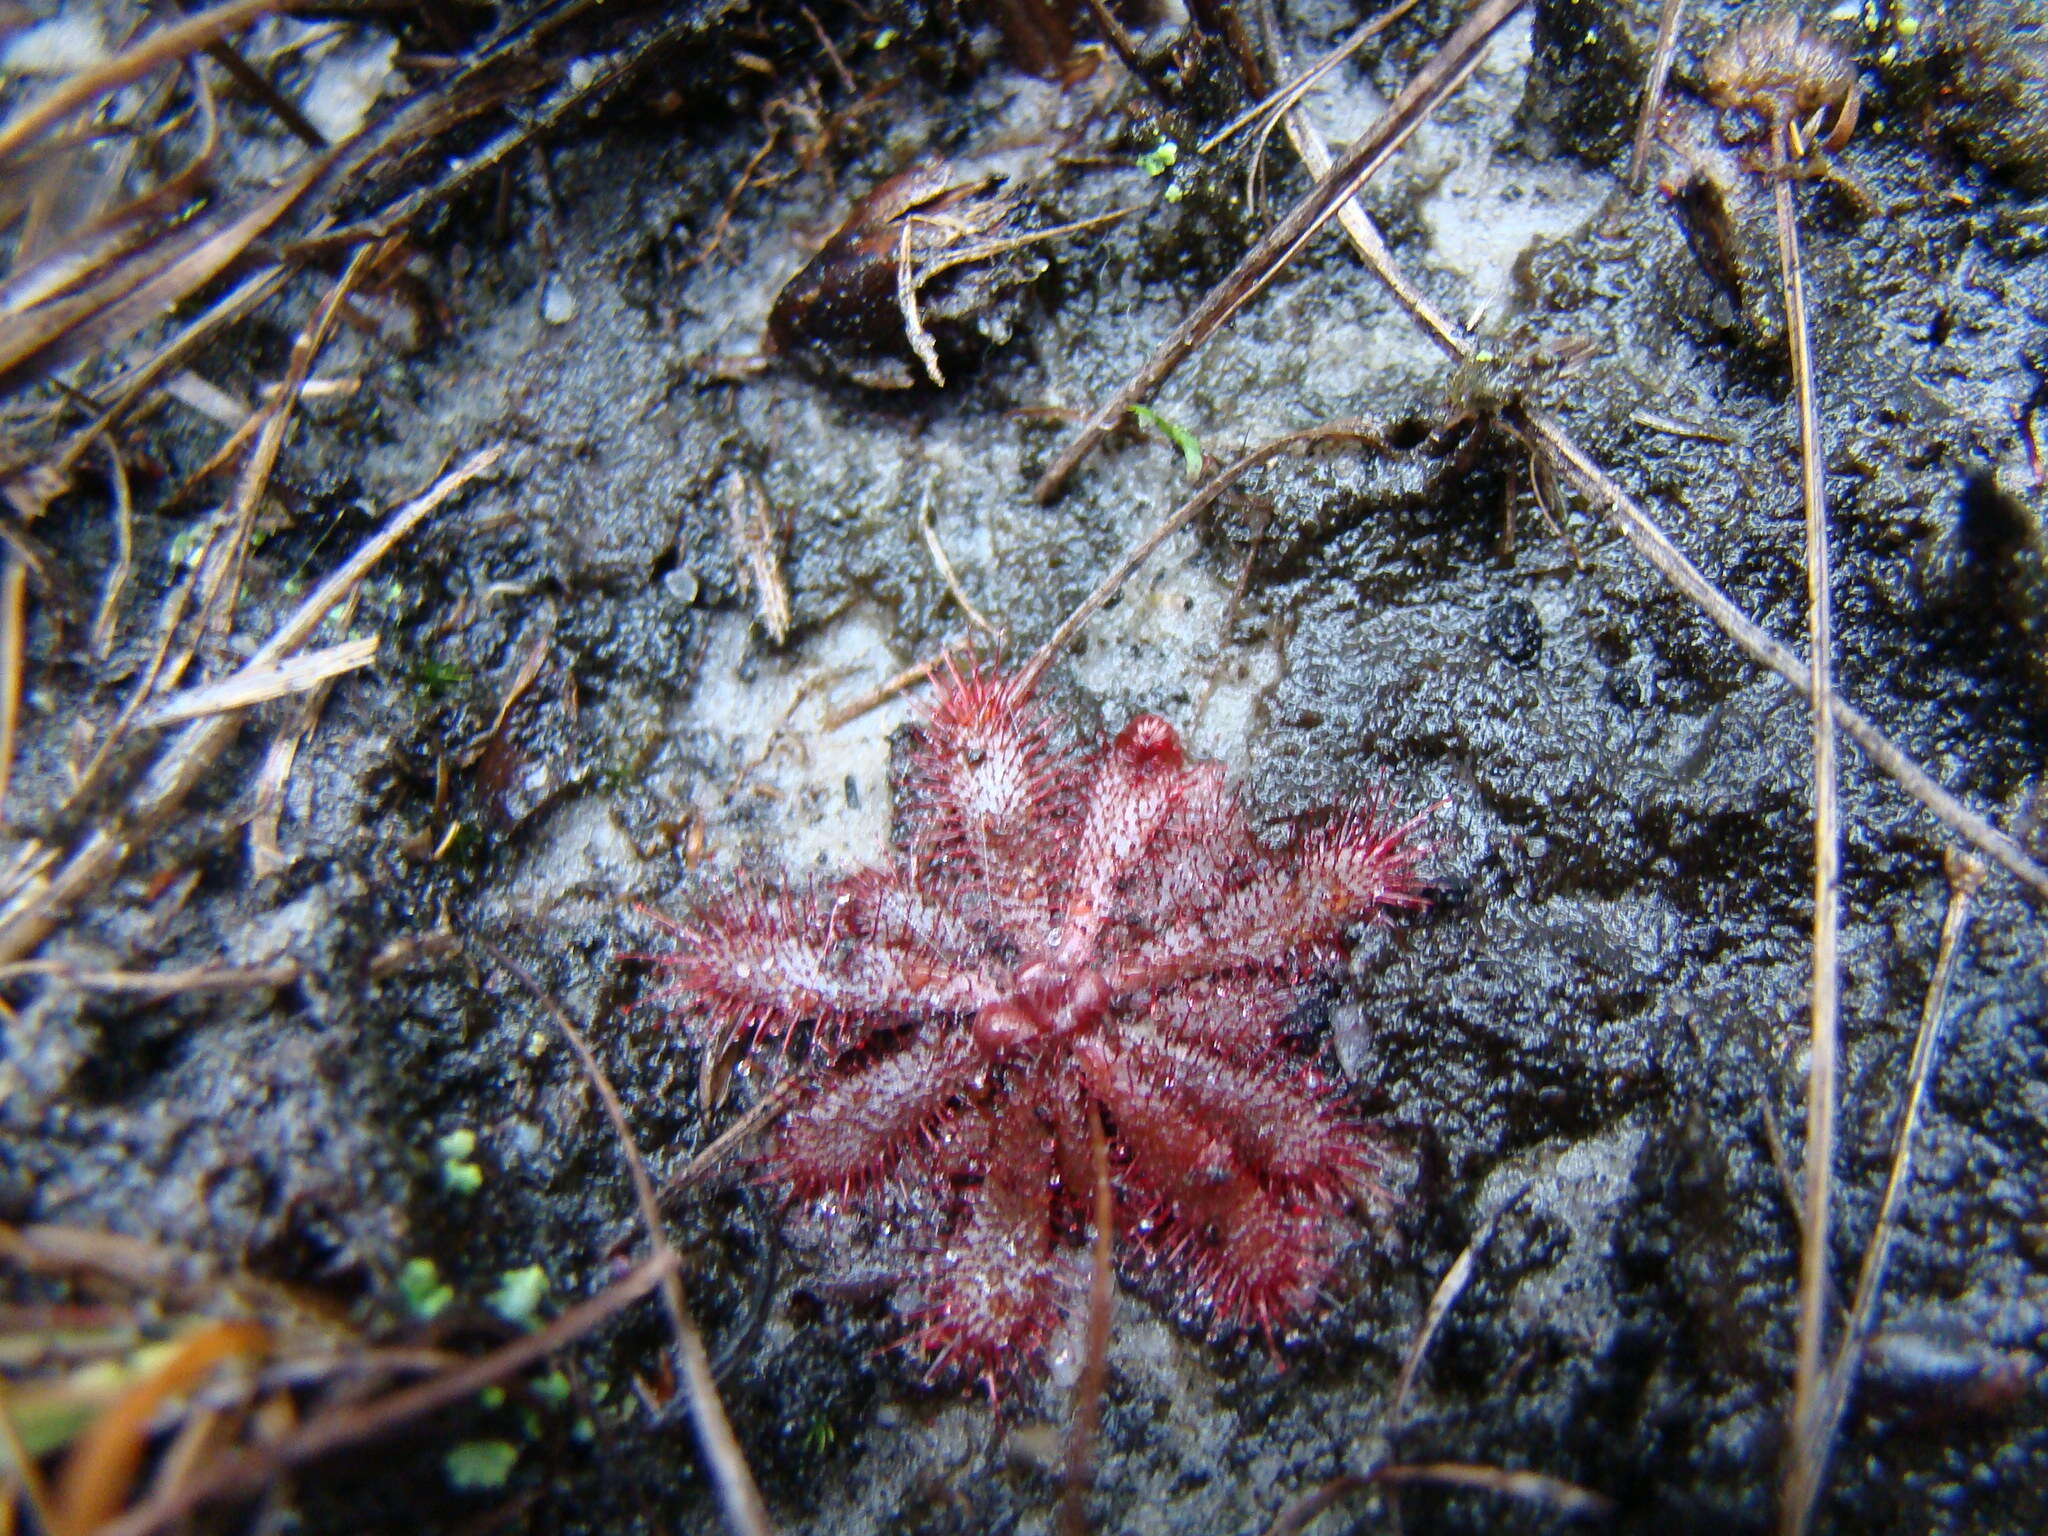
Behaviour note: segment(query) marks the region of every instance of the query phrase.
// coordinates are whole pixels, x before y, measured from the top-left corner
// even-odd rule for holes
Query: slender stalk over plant
[[[1810,1442],[1819,1425],[1835,1117],[1838,1094],[1840,873],[1839,780],[1832,680],[1832,630],[1824,450],[1812,369],[1793,180],[1818,162],[1823,127],[1828,151],[1842,146],[1854,128],[1859,92],[1855,70],[1839,48],[1790,14],[1748,23],[1725,38],[1706,62],[1707,88],[1718,106],[1762,120],[1767,144],[1763,171],[1772,183],[1787,333],[1798,418],[1808,597],[1809,677],[1814,792],[1813,957],[1797,1345],[1790,1450],[1779,1528],[1791,1536],[1804,1529],[1806,1505],[1792,1493],[1798,1468],[1811,1461]]]

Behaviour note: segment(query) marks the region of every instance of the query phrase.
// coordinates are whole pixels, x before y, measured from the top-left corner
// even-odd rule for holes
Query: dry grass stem
[[[227,967],[198,967],[161,971],[91,970],[58,961],[26,961],[0,966],[0,983],[30,977],[43,978],[81,990],[156,999],[192,993],[272,990],[294,984],[302,973],[298,962],[287,959],[259,965]]]
[[[1378,429],[1365,423],[1337,422],[1282,435],[1249,450],[1207,480],[1194,493],[1139,541],[1055,630],[1019,672],[1018,686],[1028,691],[1088,620],[1114,597],[1124,583],[1171,536],[1216,501],[1236,480],[1285,452],[1325,442],[1343,440],[1382,441]]]
[[[754,594],[757,614],[761,623],[778,646],[786,640],[793,620],[790,599],[781,568],[781,531],[776,527],[764,488],[754,476],[736,470],[726,477],[725,490],[728,512],[728,537],[743,580]]]
[[[1264,207],[1264,162],[1273,131],[1286,120],[1315,84],[1339,63],[1410,11],[1417,0],[1402,0],[1397,5],[1368,22],[1299,77],[1294,88],[1267,98],[1277,103],[1277,108],[1261,125],[1251,152],[1246,173],[1246,203],[1257,215]],[[1353,199],[1347,199],[1338,212],[1350,205]],[[1276,59],[1276,64],[1284,64],[1284,59]]]
[[[28,563],[19,553],[9,551],[0,580],[0,824],[5,824],[7,799],[17,752],[17,739],[25,662],[24,639]]]
[[[68,1454],[55,1492],[55,1525],[50,1536],[88,1536],[121,1509],[141,1467],[155,1414],[169,1399],[187,1393],[207,1378],[223,1362],[259,1354],[269,1347],[270,1331],[253,1321],[217,1321],[181,1338],[169,1356],[128,1388],[90,1424]]]
[[[227,711],[247,709],[282,697],[310,691],[326,681],[372,663],[377,655],[381,639],[373,634],[261,666],[249,666],[223,679],[164,698],[136,721],[137,728],[167,726]]]
[[[73,434],[52,462],[60,483],[68,483],[71,473],[95,441],[134,411],[168,371],[182,364],[221,328],[237,320],[276,294],[288,278],[286,269],[273,265],[257,271],[169,337],[151,357],[116,381],[108,392],[109,404],[90,422]]]
[[[1566,1518],[1602,1518],[1613,1512],[1613,1501],[1601,1494],[1545,1474],[1466,1463],[1384,1464],[1368,1474],[1342,1474],[1285,1505],[1266,1530],[1263,1536],[1297,1536],[1315,1518],[1350,1495],[1378,1487],[1423,1484],[1491,1493],[1545,1506]]]
[[[478,1360],[371,1401],[328,1411],[263,1446],[241,1450],[217,1461],[204,1474],[148,1500],[98,1529],[94,1536],[150,1536],[171,1529],[203,1506],[256,1494],[280,1476],[342,1450],[379,1440],[420,1418],[462,1402],[486,1388],[520,1374],[655,1292],[679,1266],[674,1252],[665,1250],[650,1258],[613,1285],[567,1310],[545,1327],[514,1340]]]
[[[1332,169],[1285,218],[1255,244],[1230,275],[1214,286],[1136,374],[1092,415],[1037,482],[1032,493],[1043,504],[1058,496],[1077,465],[1128,415],[1129,407],[1147,397],[1187,358],[1259,294],[1316,235],[1341,204],[1350,199],[1478,65],[1493,34],[1521,8],[1522,0],[1484,0],[1401,92],[1377,122],[1348,148]]]
[[[1715,443],[1726,446],[1735,446],[1742,442],[1742,438],[1729,430],[1708,424],[1688,421],[1678,417],[1642,408],[1630,412],[1630,420],[1638,425],[1676,437]]]
[[[1662,0],[1658,31],[1634,135],[1626,177],[1632,191],[1641,192],[1650,147],[1654,139],[1662,108],[1665,88],[1676,50],[1678,29],[1684,12],[1685,0]]]
[[[289,867],[294,860],[282,850],[278,840],[285,791],[299,748],[316,727],[331,687],[331,680],[314,685],[297,716],[280,729],[268,748],[254,784],[245,840],[252,877],[260,881]],[[345,631],[353,620],[360,594],[352,591],[339,613],[338,627]]]
[[[1816,1396],[1820,1389],[1828,1281],[1828,1249],[1839,1050],[1839,950],[1841,843],[1832,672],[1832,624],[1824,461],[1813,378],[1793,191],[1782,135],[1773,133],[1774,193],[1782,281],[1798,418],[1806,546],[1814,811],[1814,898],[1810,1044],[1795,1386],[1789,1468],[1796,1468],[1812,1458],[1804,1439],[1814,1425]],[[1786,1531],[1796,1531],[1796,1516],[1787,1514]]]
[[[986,635],[995,638],[999,631],[976,607],[965,593],[958,576],[939,538],[931,518],[932,492],[928,485],[921,499],[919,514],[920,531],[934,564],[951,595],[969,621]]]
[[[284,443],[300,394],[322,349],[333,332],[347,298],[380,253],[376,247],[359,248],[294,343],[284,378],[272,399],[258,410],[262,424],[233,496],[225,540],[216,540],[202,561],[199,589],[200,621],[194,641],[209,633],[224,635],[232,623],[248,545],[258,509]],[[174,664],[167,675],[174,683],[183,671],[182,665]]]
[[[1539,409],[1519,405],[1504,413],[1509,425],[1528,442],[1544,451],[1660,575],[1691,600],[1756,664],[1774,673],[1804,699],[1811,697],[1811,682],[1805,664],[1726,597],[1676,548],[1646,511],[1586,455],[1555,420]],[[1831,713],[1837,725],[1871,761],[1949,829],[2041,897],[2048,897],[2048,873],[2011,837],[1962,804],[1837,692],[1831,698]]]
[[[1407,1352],[1383,1417],[1383,1425],[1389,1428],[1400,1424],[1422,1364],[1442,1324],[1469,1283],[1479,1254],[1491,1234],[1492,1224],[1490,1220],[1479,1234],[1465,1247],[1434,1289],[1423,1319]]]
[[[160,755],[134,793],[124,816],[91,829],[57,871],[30,884],[0,912],[0,965],[26,958],[85,900],[117,872],[135,846],[167,823],[239,731],[241,714],[212,715],[186,726]],[[248,659],[250,667],[281,660],[312,636],[326,616],[387,553],[433,511],[496,463],[504,449],[497,445],[477,453],[405,506],[298,605],[274,634]]]
[[[114,557],[102,586],[102,594],[90,634],[89,647],[94,658],[103,661],[111,650],[119,620],[122,600],[133,568],[133,505],[131,487],[123,458],[116,443],[111,438],[106,441],[110,487],[113,494],[115,517]]]
[[[1830,1457],[1855,1380],[1864,1345],[1873,1329],[1900,1210],[1912,1173],[1913,1148],[1927,1089],[1939,1054],[1949,988],[1974,899],[1986,875],[1982,863],[1960,853],[1948,859],[1950,893],[1936,959],[1912,1053],[1891,1163],[1871,1237],[1863,1256],[1844,1334],[1834,1353],[1812,1407],[1813,1420],[1796,1442],[1803,1450],[1791,1466],[1785,1493],[1787,1527],[1797,1535],[1809,1527],[1825,1482]]]
[[[944,388],[946,384],[940,365],[935,343],[922,322],[917,300],[917,289],[920,277],[913,254],[912,244],[921,222],[916,216],[905,218],[899,238],[896,259],[896,296],[908,344],[921,363],[930,382],[937,388]]]
[[[679,1267],[672,1263],[659,1286],[675,1339],[678,1371],[683,1382],[700,1449],[711,1472],[728,1525],[740,1536],[766,1536],[772,1529],[765,1506],[722,1404],[708,1354],[685,1299]],[[667,1240],[654,1187],[616,1091],[566,1009],[530,972],[488,939],[472,933],[466,939],[516,981],[540,1005],[571,1050],[602,1103],[625,1159],[652,1256],[675,1256]]]
[[[269,13],[285,12],[299,7],[305,0],[232,0],[228,3],[154,31],[120,53],[65,80],[0,127],[0,163],[40,139],[42,134],[81,108],[171,62],[182,59]]]
[[[1599,1518],[1611,1513],[1614,1504],[1606,1496],[1557,1477],[1539,1473],[1464,1463],[1439,1462],[1419,1464],[1382,1466],[1369,1475],[1372,1482],[1393,1485],[1423,1484],[1487,1492],[1547,1507],[1560,1515],[1579,1518]]]
[[[1373,18],[1289,80],[1243,110],[1196,145],[1195,154],[1207,154],[1245,128],[1256,123],[1269,124],[1292,107],[1341,62],[1355,54],[1362,45],[1411,10],[1418,0],[1404,0]],[[1280,60],[1279,67],[1285,69],[1286,63]]]
[[[820,730],[828,733],[840,729],[908,689],[929,679],[933,669],[943,663],[962,642],[948,642],[929,660],[913,663],[857,697],[826,712],[821,721]]]
[[[83,291],[22,314],[0,320],[0,389],[43,378],[85,355],[117,346],[214,278],[297,203],[326,168],[331,156],[314,161],[241,209],[201,217],[144,247]]]

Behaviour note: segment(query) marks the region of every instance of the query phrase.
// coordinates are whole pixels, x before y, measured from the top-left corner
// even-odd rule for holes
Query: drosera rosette
[[[1392,1154],[1290,1030],[1311,986],[1342,968],[1348,928],[1422,906],[1420,818],[1397,822],[1372,798],[1300,826],[1278,846],[1253,835],[1220,763],[1189,760],[1175,727],[1155,714],[1136,715],[1107,743],[1085,744],[1032,697],[1035,673],[1010,674],[972,662],[937,672],[935,695],[896,786],[903,839],[885,863],[798,890],[745,886],[708,899],[670,929],[674,947],[648,957],[665,982],[652,1000],[672,1008],[709,1059],[795,1055],[800,1086],[759,1157],[759,1177],[824,1216],[851,1216],[879,1251],[861,1253],[858,1267],[892,1274],[910,1326],[902,1340],[932,1376],[1000,1384],[1037,1368],[1061,1319],[1083,1303],[1072,1259],[1089,1237],[1095,1187],[1094,1137],[1107,1137],[1118,1267],[1195,1329],[1280,1339],[1314,1316],[1341,1252],[1391,1206]]]

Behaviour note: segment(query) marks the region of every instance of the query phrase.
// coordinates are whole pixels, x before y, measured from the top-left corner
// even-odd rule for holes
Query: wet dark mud
[[[401,1328],[400,1269],[429,1256],[475,1318],[501,1272],[540,1263],[555,1307],[596,1287],[632,1247],[632,1201],[601,1112],[534,1001],[460,938],[478,932],[518,954],[587,1026],[660,1176],[703,1141],[695,1059],[630,955],[663,942],[634,904],[677,909],[735,867],[805,875],[875,861],[888,834],[890,741],[915,712],[902,698],[830,732],[824,714],[970,629],[920,519],[971,601],[1025,653],[1187,489],[1179,452],[1154,431],[1114,437],[1049,508],[1027,497],[1066,428],[1134,369],[1255,233],[1236,161],[1143,172],[1167,121],[1099,73],[1064,90],[1011,69],[991,38],[907,14],[889,45],[848,9],[817,11],[879,103],[801,157],[792,132],[710,239],[778,91],[832,73],[807,27],[776,25],[675,64],[688,107],[617,101],[507,183],[512,218],[461,205],[424,230],[423,278],[447,322],[407,351],[345,332],[328,366],[364,376],[360,395],[319,405],[287,461],[295,502],[251,566],[252,598],[272,608],[457,452],[509,444],[492,481],[424,526],[369,583],[358,620],[387,636],[380,665],[338,687],[293,776],[281,876],[250,878],[236,821],[262,746],[253,733],[174,833],[48,952],[104,966],[298,959],[306,979],[280,992],[143,1005],[52,990],[8,1023],[0,1215],[113,1228],[207,1249]],[[1613,1498],[1621,1529],[1764,1529],[1792,1376],[1797,1226],[1766,1126],[1801,1144],[1810,888],[1807,717],[1579,504],[1545,527],[1525,456],[1475,402],[1334,234],[1325,236],[1152,402],[1216,455],[1340,416],[1377,423],[1388,444],[1282,459],[1154,558],[1047,677],[1059,705],[1092,722],[1155,709],[1238,775],[1271,822],[1374,788],[1432,818],[1439,900],[1414,920],[1366,932],[1311,1019],[1366,1112],[1412,1150],[1417,1178],[1390,1227],[1350,1260],[1326,1315],[1280,1353],[1186,1337],[1135,1293],[1117,1300],[1095,1510],[1100,1530],[1258,1532],[1289,1497],[1377,1459],[1482,1463],[1555,1474]],[[1946,785],[2008,826],[2028,828],[2048,725],[2042,473],[2028,455],[2048,279],[2036,252],[2041,46],[2015,26],[1941,54],[1858,33],[1866,125],[1839,162],[1880,212],[1823,183],[1800,188],[1834,518],[1839,686]],[[1804,634],[1798,483],[1767,189],[1731,180],[1719,215],[1737,282],[1711,270],[1675,201],[1619,179],[1655,6],[1539,5],[1365,197],[1412,273],[1510,354],[1573,343],[1578,367],[1518,377],[1738,603],[1788,642]],[[1852,1407],[1820,1522],[1832,1530],[1995,1532],[2048,1525],[2048,1209],[2048,965],[2038,907],[1994,875],[1967,938],[1883,1315],[1886,1328],[2016,1369],[2027,1388],[1992,1414],[1957,1412],[1925,1381]],[[887,1282],[850,1287],[739,1184],[692,1198],[674,1219],[738,1433],[779,1521],[816,1532],[1047,1531],[1078,1340],[1001,1405],[920,1383],[896,1353]],[[757,354],[773,298],[867,187],[929,153],[1045,162],[1072,159],[1033,193],[1042,224],[1134,205],[1132,217],[1052,247],[1007,340],[935,389],[880,392]],[[311,1529],[461,1528],[494,1501],[447,1488],[441,1456],[464,1437],[511,1437],[520,1520],[565,1532],[717,1528],[682,1413],[652,1414],[663,1336],[651,1312],[575,1353],[587,1423],[480,1405],[301,1481]],[[1845,757],[1844,1079],[1835,1271],[1851,1275],[1869,1228],[1948,891],[1935,823],[1852,752]],[[1311,101],[1332,139],[1356,133],[1458,13],[1432,5]],[[735,483],[760,487],[791,615],[773,640],[730,534]],[[1543,1508],[1413,1488],[1398,1512],[1409,1531],[1549,1528]],[[1482,1234],[1486,1241],[1395,1428],[1384,1416],[1437,1279]],[[1356,24],[1346,5],[1282,6],[1299,58]],[[46,721],[90,703],[88,673],[52,657],[32,709]],[[1673,82],[1685,114],[1723,9],[1698,7]],[[160,583],[183,517],[142,508],[137,565]],[[482,1187],[448,1188],[436,1140],[473,1130]],[[51,533],[84,571],[106,559],[106,530],[83,515]],[[315,295],[295,289],[246,347],[281,348]],[[1386,1529],[1386,1499],[1356,1497],[1317,1529]]]

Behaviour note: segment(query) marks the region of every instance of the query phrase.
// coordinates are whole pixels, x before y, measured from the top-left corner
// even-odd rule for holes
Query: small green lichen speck
[[[437,1140],[436,1149],[440,1159],[440,1173],[444,1188],[453,1193],[464,1195],[472,1194],[482,1187],[484,1176],[480,1165],[472,1160],[477,1144],[477,1137],[473,1130],[462,1128],[447,1134]]]
[[[548,1288],[548,1278],[542,1267],[536,1264],[502,1274],[497,1286],[486,1299],[486,1304],[494,1313],[515,1326],[529,1328],[535,1324],[539,1305]]]
[[[571,1392],[571,1385],[565,1373],[558,1369],[531,1381],[529,1389],[537,1399],[549,1405],[558,1407],[567,1401]]]
[[[401,1269],[398,1279],[399,1291],[408,1309],[420,1320],[430,1320],[447,1308],[454,1299],[453,1289],[442,1281],[435,1263],[431,1258],[417,1257],[408,1260]]]
[[[449,1451],[444,1459],[444,1469],[450,1485],[458,1490],[485,1491],[500,1488],[505,1484],[518,1458],[518,1448],[506,1440],[466,1442]]]

